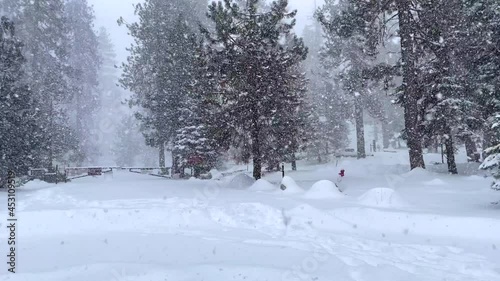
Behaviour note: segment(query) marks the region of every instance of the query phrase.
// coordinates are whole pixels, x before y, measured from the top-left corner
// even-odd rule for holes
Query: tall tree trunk
[[[483,146],[482,157],[484,160],[487,156],[487,154],[485,152],[486,149],[492,146],[493,146],[493,135],[491,131],[491,129],[487,128],[483,130]]]
[[[172,175],[175,174],[176,174],[180,171],[178,171],[177,158],[175,155],[174,151],[172,149],[172,155],[171,153],[172,161],[172,165],[171,169]]]
[[[47,168],[49,172],[53,172],[53,168],[54,150],[54,146],[53,135],[52,133],[49,135],[49,139],[48,141],[49,145],[48,150]],[[53,119],[54,121],[54,108],[53,103],[54,102],[50,101],[50,112],[49,119],[50,117],[49,126],[49,132],[54,132],[55,131],[54,124]]]
[[[445,146],[448,169],[449,173],[454,174],[458,174],[457,168],[455,160],[455,153],[454,148],[453,139],[449,130],[448,129],[448,134],[445,138]]]
[[[165,168],[165,144],[163,140],[160,140],[159,145],[159,165],[161,169],[162,167],[161,172],[164,173],[165,173],[165,169],[162,168]]]
[[[357,145],[357,155],[358,159],[362,158],[366,158],[364,130],[363,109],[360,97],[356,97],[355,100],[355,121],[356,125]]]
[[[78,144],[79,150],[78,148],[77,165],[82,167],[83,163],[84,155],[84,148],[85,150],[83,138],[84,140],[83,125],[83,118],[81,100],[81,96],[84,90],[82,88],[81,91],[76,93],[76,133],[78,140]]]
[[[260,153],[260,147],[259,132],[255,129],[253,129],[252,134],[252,146],[253,166],[253,177],[257,180],[261,178],[262,163],[262,159]]]
[[[292,155],[292,161],[291,163],[292,167],[292,171],[296,171],[297,170],[296,157],[295,152],[293,152]]]
[[[253,123],[251,135],[252,139],[252,146],[253,168],[253,176],[256,180],[261,179],[262,162],[262,158],[260,150],[260,128],[258,124],[258,117],[256,114],[256,110],[254,110]]]
[[[385,149],[389,148],[390,144],[390,132],[388,126],[388,124],[386,120],[382,121],[382,131],[383,137],[382,135],[383,141],[383,148]]]
[[[403,92],[402,102],[404,109],[405,125],[405,129],[407,137],[407,142],[409,150],[410,164],[411,170],[418,167],[425,168],[421,141],[422,137],[418,125],[419,116],[418,103],[420,96],[417,91],[415,75],[416,77],[416,65],[415,49],[414,34],[412,26],[411,4],[410,0],[396,0],[398,10],[399,26],[400,30],[399,33],[401,40],[401,50],[403,70]]]

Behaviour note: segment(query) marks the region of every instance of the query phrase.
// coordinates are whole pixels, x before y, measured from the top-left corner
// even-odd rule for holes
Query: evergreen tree
[[[196,18],[189,17],[190,1],[172,1],[150,0],[136,6],[136,13],[139,17],[139,23],[126,24],[136,43],[130,49],[131,53],[125,65],[121,83],[125,88],[131,90],[134,94],[130,105],[145,109],[135,114],[141,122],[143,131],[150,144],[159,148],[160,155],[159,160],[161,168],[165,166],[165,145],[173,143],[179,129],[182,125],[179,120],[191,82],[196,46],[191,26],[195,25]],[[177,162],[173,160],[174,170],[176,170]]]
[[[75,120],[74,126],[77,139],[79,143],[78,148],[75,152],[75,161],[79,166],[84,163],[95,163],[99,154],[96,141],[98,136],[97,127],[95,123],[99,104],[99,97],[97,93],[98,79],[98,73],[100,65],[100,60],[98,52],[98,41],[93,29],[94,12],[88,4],[86,0],[71,0],[66,3],[66,12],[67,24],[70,36],[69,62],[72,68],[71,82],[71,86],[72,103],[71,107]]]
[[[492,185],[492,189],[496,190],[500,190],[500,143],[499,143],[485,150],[485,153],[489,156],[487,156],[482,164],[481,163],[480,169],[487,170],[492,170],[492,175],[494,179]],[[492,129],[496,131],[496,137],[500,137],[500,133],[498,131],[500,124],[500,114],[497,114],[494,119]]]
[[[68,57],[69,41],[63,0],[21,0],[12,2],[11,8],[16,12],[14,21],[18,23],[18,35],[25,45],[24,55],[27,60],[26,69],[28,83],[33,94],[39,102],[40,113],[37,118],[37,127],[35,131],[37,151],[34,155],[34,166],[53,169],[54,160],[61,160],[70,150],[75,148],[74,135],[69,126],[67,105],[70,99],[68,82],[70,71],[68,64]]]
[[[260,0],[249,0],[245,6],[241,6],[230,0],[224,0],[209,6],[209,17],[214,23],[216,32],[210,33],[205,30],[206,39],[209,44],[209,56],[211,60],[220,62],[218,71],[223,75],[220,82],[224,87],[219,97],[224,107],[224,114],[231,117],[231,125],[227,126],[234,132],[248,133],[251,144],[251,151],[254,169],[253,174],[256,179],[261,178],[261,172],[265,150],[263,150],[266,138],[273,137],[277,139],[278,135],[266,135],[274,120],[286,109],[293,112],[299,110],[297,102],[300,96],[301,87],[292,86],[298,78],[292,70],[306,58],[307,50],[302,41],[293,32],[295,12],[287,12],[288,1],[284,0],[273,2],[268,12],[258,10]],[[293,91],[286,91],[293,87]]]
[[[98,52],[101,63],[98,73],[98,90],[100,103],[98,115],[98,129],[100,150],[103,163],[111,161],[114,157],[113,154],[114,140],[120,132],[116,129],[121,125],[120,120],[126,116],[125,111],[126,107],[123,103],[126,97],[118,84],[119,79],[119,75],[117,70],[117,66],[115,49],[108,32],[104,27],[101,27],[98,34]]]
[[[347,145],[348,133],[347,120],[352,111],[348,105],[349,103],[345,96],[343,91],[339,88],[339,81],[335,81],[336,77],[330,73],[323,66],[321,62],[321,50],[323,42],[320,23],[316,22],[311,26],[306,26],[304,33],[304,41],[309,50],[309,54],[304,64],[307,71],[306,76],[309,82],[308,87],[308,103],[310,106],[310,112],[307,117],[308,121],[308,129],[306,133],[306,151],[309,158],[314,158],[319,162],[328,161],[328,155],[338,150],[343,148]]]
[[[141,145],[144,141],[139,132],[139,127],[134,117],[135,116],[126,116],[120,121],[122,122],[118,125],[116,137],[114,139],[114,145],[112,151],[114,156],[114,160],[117,165],[121,167],[132,167],[136,164],[137,156],[142,152],[144,152]]]
[[[26,61],[22,54],[22,44],[16,36],[13,22],[5,17],[1,17],[0,26],[0,132],[0,187],[4,186],[8,170],[15,172],[19,176],[27,174],[29,168],[32,168],[36,142],[34,132],[36,132],[36,119],[39,113],[37,110],[37,101],[30,91],[25,79],[25,75],[23,67]]]
[[[180,121],[182,122],[183,126],[177,131],[177,135],[174,141],[174,152],[180,167],[180,171],[184,171],[184,168],[194,168],[194,177],[199,177],[201,173],[207,172],[215,166],[216,154],[214,141],[210,137],[208,129],[195,111],[185,108]]]
[[[366,158],[364,131],[364,109],[369,89],[368,78],[365,73],[371,67],[376,51],[376,25],[362,17],[359,17],[360,11],[364,8],[364,4],[359,4],[358,1],[346,0],[344,1],[327,1],[323,7],[318,10],[318,19],[321,23],[325,32],[325,46],[323,52],[323,63],[330,71],[334,71],[337,78],[354,108],[354,116],[356,128],[357,148],[358,158]]]
[[[493,127],[497,113],[500,112],[500,51],[498,47],[500,43],[500,2],[493,0],[482,0],[480,1],[465,1],[465,20],[463,24],[464,29],[460,31],[460,51],[457,55],[461,60],[467,71],[467,79],[469,92],[474,95],[467,97],[473,99],[480,106],[481,116],[473,119],[474,122],[480,121],[481,125],[479,129],[483,131],[484,148],[493,146],[500,142],[499,136],[496,133],[498,127]]]

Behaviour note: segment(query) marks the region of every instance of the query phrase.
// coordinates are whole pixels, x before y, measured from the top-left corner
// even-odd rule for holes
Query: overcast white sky
[[[125,61],[128,54],[125,48],[129,46],[132,42],[132,39],[127,34],[127,30],[124,26],[120,27],[117,24],[117,19],[121,16],[127,21],[131,22],[135,21],[133,5],[134,3],[143,2],[140,0],[89,0],[89,3],[94,6],[96,17],[96,23],[95,28],[97,31],[100,26],[106,27],[110,33],[114,42],[119,62],[120,63]],[[312,16],[314,8],[314,0],[289,0],[291,9],[298,9],[297,23],[298,21],[297,29],[299,33],[303,30],[303,28]],[[324,0],[317,0],[318,5],[322,4]]]

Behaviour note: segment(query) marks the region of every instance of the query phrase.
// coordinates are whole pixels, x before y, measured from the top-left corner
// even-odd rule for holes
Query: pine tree
[[[142,123],[143,131],[150,144],[159,148],[160,158],[159,156],[160,167],[165,167],[165,145],[173,143],[179,129],[183,125],[178,121],[191,83],[196,45],[193,35],[194,31],[189,27],[194,25],[197,19],[189,16],[190,1],[169,2],[158,0],[150,0],[145,3],[136,5],[136,13],[139,17],[139,23],[126,24],[136,42],[130,49],[131,53],[125,65],[121,83],[124,87],[134,93],[131,104],[145,110],[138,111],[136,115]],[[177,163],[173,160],[174,170],[177,170]]]
[[[274,92],[281,94],[276,98],[283,102],[276,103],[276,108],[277,114],[271,118],[269,124],[263,128],[264,141],[262,150],[263,152],[263,161],[268,164],[268,169],[272,171],[275,167],[280,170],[280,163],[287,162],[292,163],[292,170],[297,170],[296,154],[301,150],[307,134],[307,112],[309,109],[305,99],[307,81],[301,67],[289,69],[292,79],[279,88],[279,92]]]
[[[22,53],[22,44],[16,36],[13,22],[5,17],[1,17],[0,26],[0,128],[1,133],[0,136],[0,187],[4,186],[7,173],[9,170],[14,172],[17,176],[27,175],[28,170],[33,164],[36,142],[34,133],[36,130],[36,118],[39,113],[37,110],[37,101],[29,89],[23,67],[26,61]]]
[[[121,167],[133,167],[136,163],[138,156],[142,151],[141,143],[145,143],[139,132],[139,128],[134,116],[124,116],[117,128],[117,133],[114,139],[114,145],[112,151],[114,156],[114,160],[117,165]]]
[[[101,27],[98,34],[98,52],[101,63],[98,73],[98,89],[100,105],[97,113],[98,119],[98,129],[101,151],[102,162],[107,162],[112,161],[113,155],[114,139],[121,133],[116,129],[121,125],[120,120],[126,116],[125,110],[126,106],[123,104],[126,98],[118,84],[119,76],[117,66],[115,49],[108,32],[104,27]]]
[[[343,91],[339,88],[339,81],[335,81],[336,77],[330,73],[322,66],[321,51],[323,40],[320,23],[316,21],[313,26],[307,26],[304,31],[304,41],[309,50],[309,54],[304,64],[307,71],[306,76],[308,80],[308,95],[309,113],[307,117],[308,121],[308,129],[306,133],[306,143],[305,148],[309,159],[316,159],[320,163],[328,160],[328,155],[347,146],[348,134],[348,129],[346,120],[351,115],[351,111],[348,105],[349,103],[345,96]]]
[[[34,157],[34,166],[53,169],[54,160],[61,160],[70,150],[75,149],[74,135],[69,127],[67,105],[70,99],[68,82],[69,78],[68,55],[69,41],[63,0],[22,0],[14,2],[10,9],[16,10],[14,22],[19,23],[17,28],[19,37],[25,45],[23,52],[27,60],[26,71],[32,93],[38,99],[40,112],[37,119],[37,127],[34,131],[38,150]]]
[[[467,28],[459,33],[462,41],[461,49],[462,51],[458,54],[466,67],[468,73],[467,76],[470,92],[474,94],[473,98],[480,107],[482,115],[474,120],[481,123],[480,129],[483,131],[484,148],[493,146],[500,142],[493,125],[497,114],[500,110],[500,51],[498,48],[500,40],[500,2],[493,0],[482,0],[480,1],[464,1],[466,18],[464,24]]]
[[[207,172],[215,166],[216,154],[214,141],[210,137],[208,129],[195,111],[185,108],[180,121],[184,124],[177,132],[177,135],[174,141],[174,149],[173,151],[178,160],[180,167],[180,171],[184,171],[184,168],[194,168],[194,177],[199,177],[201,173]]]
[[[98,41],[93,29],[94,13],[92,9],[88,4],[86,0],[71,0],[66,3],[66,11],[67,25],[70,35],[69,62],[72,68],[71,82],[72,110],[75,120],[74,125],[76,136],[79,142],[78,149],[74,152],[77,165],[96,162],[99,153],[96,141],[98,136],[96,120],[97,111],[100,104],[99,97],[97,93],[98,79],[97,75],[100,67],[100,60],[98,52]]]
[[[317,16],[325,31],[325,46],[323,52],[323,63],[330,71],[334,71],[344,91],[346,92],[354,108],[354,116],[356,128],[358,158],[366,158],[364,131],[364,113],[365,101],[368,97],[369,86],[366,71],[371,68],[372,62],[376,53],[376,44],[374,43],[376,36],[376,25],[364,18],[359,16],[362,10],[365,8],[364,3],[359,3],[359,1],[348,0],[344,1],[326,1],[324,7],[318,10]]]
[[[485,150],[485,153],[489,156],[487,156],[482,164],[481,163],[480,169],[487,170],[491,170],[494,180],[491,187],[495,190],[500,190],[500,143],[499,143]],[[500,114],[497,114],[494,119],[492,129],[496,131],[496,137],[500,137],[500,134],[498,133],[498,129],[500,125]]]
[[[224,115],[231,117],[230,124],[225,126],[232,132],[247,134],[251,142],[251,153],[253,160],[253,176],[257,179],[261,178],[261,174],[266,138],[272,137],[277,139],[277,135],[266,136],[273,121],[286,108],[293,111],[298,109],[295,102],[299,87],[288,93],[284,90],[290,88],[297,78],[292,69],[305,59],[307,55],[307,50],[302,41],[293,32],[295,12],[287,12],[288,1],[284,0],[277,1],[272,3],[269,12],[259,10],[259,0],[249,0],[244,7],[230,0],[224,0],[209,6],[209,17],[214,23],[216,32],[210,33],[205,29],[206,40],[210,44],[208,56],[211,60],[219,62],[219,67],[216,71],[222,74],[220,84],[224,85],[220,95],[220,99],[224,107]]]

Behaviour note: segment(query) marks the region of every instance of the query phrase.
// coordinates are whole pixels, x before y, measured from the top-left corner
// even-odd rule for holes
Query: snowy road
[[[187,280],[409,280],[500,280],[500,226],[499,209],[489,204],[498,195],[487,188],[488,180],[477,176],[452,177],[419,171],[403,175],[404,180],[390,201],[377,205],[383,195],[369,190],[376,187],[387,186],[387,176],[373,177],[378,171],[355,169],[345,162],[348,172],[352,171],[342,184],[348,187],[345,198],[318,200],[306,199],[304,194],[284,194],[278,190],[261,192],[231,189],[225,182],[191,180],[175,181],[118,171],[111,177],[81,179],[62,185],[32,184],[17,194],[21,206],[18,210],[18,274],[6,274],[5,264],[0,274],[2,280],[140,281]],[[315,180],[334,179],[333,167],[309,167],[309,170],[289,174],[307,190]],[[0,253],[4,258],[8,246],[1,242]],[[266,179],[274,183],[280,175],[270,175]],[[5,229],[6,218],[2,215],[0,228]],[[0,232],[1,241],[5,240],[7,231]],[[6,201],[4,193],[0,193],[1,203]]]

